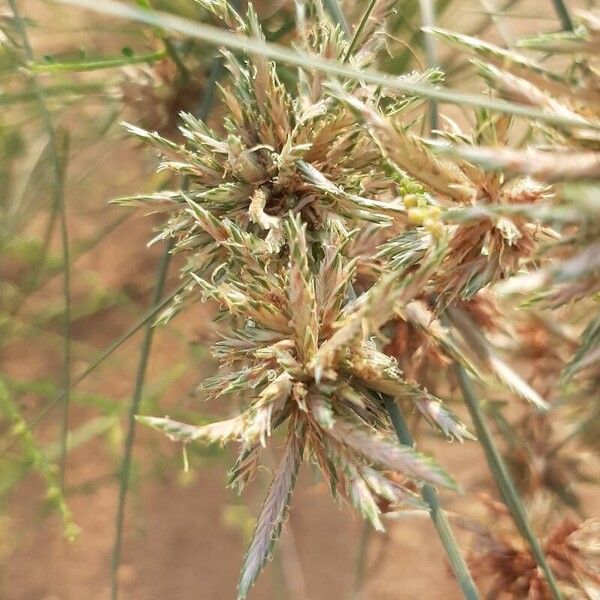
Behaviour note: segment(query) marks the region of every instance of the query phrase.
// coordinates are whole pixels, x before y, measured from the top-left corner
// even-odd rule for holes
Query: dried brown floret
[[[484,582],[488,582],[487,597],[491,600],[506,598],[529,600],[552,600],[553,596],[530,550],[513,530],[504,527],[507,515],[504,507],[491,503],[491,516],[495,524],[488,528],[478,526],[474,547],[469,561],[474,576]],[[566,598],[573,600],[595,600],[600,588],[600,563],[598,553],[598,545],[600,541],[600,522],[596,519],[581,521],[565,518],[558,521],[546,522],[546,529],[539,531],[546,557],[557,578],[560,589]]]

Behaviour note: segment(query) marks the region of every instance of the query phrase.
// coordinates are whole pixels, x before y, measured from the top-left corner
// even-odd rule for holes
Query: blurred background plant
[[[214,83],[230,81],[215,47],[192,36],[48,2],[10,0],[1,15],[0,106],[0,314],[2,370],[0,383],[1,449],[0,593],[6,598],[85,597],[130,597],[232,597],[241,550],[248,541],[261,492],[269,477],[260,474],[246,501],[222,490],[222,469],[212,465],[233,461],[221,448],[186,445],[190,470],[183,470],[179,452],[148,431],[134,438],[133,413],[164,415],[199,425],[235,411],[237,402],[202,404],[189,392],[217,367],[207,348],[216,337],[211,324],[215,306],[196,304],[174,319],[187,294],[176,274],[183,260],[175,254],[171,266],[160,246],[144,247],[163,218],[107,204],[111,199],[187,186],[166,170],[155,174],[156,156],[130,138],[118,122],[125,120],[179,142],[178,113],[183,110],[200,116],[219,131],[225,108]],[[394,75],[434,67],[445,74],[443,86],[482,94],[482,103],[493,95],[572,123],[568,125],[516,118],[510,129],[492,112],[472,111],[463,104],[417,103],[411,130],[427,138],[427,146],[474,166],[467,172],[477,189],[489,190],[495,180],[507,185],[512,174],[531,175],[543,186],[558,182],[547,197],[540,187],[537,202],[502,202],[472,209],[441,203],[444,228],[506,217],[531,231],[544,228],[542,241],[506,269],[506,277],[521,269],[523,257],[531,268],[456,306],[452,327],[431,319],[438,293],[462,287],[447,282],[423,297],[386,329],[390,352],[409,376],[444,398],[465,421],[469,415],[458,400],[460,389],[447,375],[454,359],[445,333],[452,328],[463,351],[517,389],[514,394],[494,381],[479,389],[483,408],[533,522],[532,526],[567,597],[598,597],[598,566],[587,559],[598,541],[597,526],[585,519],[597,515],[598,389],[598,291],[597,46],[598,20],[588,3],[526,2],[379,1],[364,5],[333,0],[323,3],[330,20],[351,35],[368,10],[363,36],[391,10],[373,67]],[[258,598],[397,597],[401,592],[419,598],[462,597],[428,524],[421,516],[392,523],[385,534],[374,535],[329,503],[322,483],[306,474],[269,574],[253,593]],[[448,446],[427,431],[416,411],[406,416],[419,445],[441,460],[467,494],[444,494],[443,501],[462,549],[472,546],[470,563],[481,589],[515,598],[545,598],[549,592],[528,549],[499,505],[480,501],[477,492],[495,490],[476,443]],[[297,36],[298,23],[293,2],[254,4],[267,41],[289,45]],[[396,191],[403,199],[415,232],[428,222],[431,197],[444,197],[444,191],[419,184],[400,157],[395,164],[408,173]],[[384,239],[367,226],[350,249],[359,259],[357,289],[367,289],[378,268],[372,252]],[[140,2],[136,4],[224,28],[224,24],[192,0]],[[515,402],[517,394],[552,403],[549,415]],[[291,66],[277,62],[277,74],[289,90],[297,75]],[[27,561],[42,558],[49,568],[33,574]],[[465,313],[485,336],[483,340],[464,326]],[[168,324],[151,331],[147,328],[160,313]],[[434,145],[427,131],[441,129]],[[364,111],[355,123],[369,122]]]

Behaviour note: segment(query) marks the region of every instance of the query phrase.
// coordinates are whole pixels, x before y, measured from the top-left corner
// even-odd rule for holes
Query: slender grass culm
[[[559,590],[554,574],[549,566],[541,546],[530,525],[525,509],[503,461],[495,445],[487,426],[471,385],[463,368],[457,365],[454,370],[473,421],[475,429],[488,457],[488,462],[500,489],[502,495],[517,525],[523,536],[529,543],[533,554],[544,574],[554,600],[561,600],[562,596]]]
[[[476,599],[480,596],[467,565],[461,553],[447,518],[441,506],[435,487],[426,483],[422,488],[421,493],[430,510],[432,520],[446,552],[447,557],[464,597],[468,599]],[[414,446],[414,440],[395,401],[385,394],[383,397],[385,405],[400,443],[409,446]]]
[[[397,91],[433,99],[445,103],[485,108],[496,111],[536,120],[559,126],[576,126],[577,122],[566,116],[552,114],[542,110],[533,109],[526,105],[480,95],[450,90],[400,77],[391,77],[374,69],[365,68],[361,70],[321,57],[317,58],[305,52],[290,50],[281,45],[234,34],[218,28],[184,19],[159,11],[143,10],[111,0],[105,0],[100,6],[90,0],[52,0],[58,3],[72,5],[170,30],[220,46],[264,56],[288,64],[308,69],[314,69],[327,75],[347,78],[377,85],[383,85]],[[588,127],[600,129],[597,124],[591,122]]]
[[[119,493],[115,529],[115,536],[111,564],[111,596],[113,600],[117,600],[119,593],[119,569],[121,562],[125,516],[125,506],[129,483],[132,455],[135,438],[136,421],[135,416],[139,411],[153,338],[153,321],[148,321],[145,325],[144,335],[140,351],[140,357],[134,390],[130,407],[127,436],[125,440],[123,458],[119,474],[120,478]],[[224,71],[224,59],[219,55],[213,59],[210,76],[207,86],[198,102],[197,117],[204,119],[208,118],[214,99],[214,87],[222,76]],[[166,244],[158,271],[151,308],[157,308],[160,304],[163,294],[173,246],[170,239]],[[162,40],[175,63],[183,78],[189,78],[189,73],[183,64],[173,44],[168,38],[163,36]],[[187,190],[189,183],[189,176],[183,176],[182,183],[182,190]]]
[[[63,292],[64,300],[63,329],[64,349],[62,377],[63,397],[63,412],[61,430],[60,483],[61,492],[64,492],[69,424],[69,412],[71,392],[71,336],[71,261],[65,197],[64,172],[66,167],[66,153],[61,148],[57,133],[47,106],[44,92],[37,79],[36,75],[32,74],[32,81],[33,91],[36,98],[48,138],[54,179],[53,191],[55,212],[59,215],[63,265]],[[34,62],[34,54],[24,22],[19,11],[15,0],[8,0],[20,36],[26,60],[30,62]]]
[[[139,411],[152,344],[154,331],[152,321],[148,321],[145,326],[140,352],[140,356],[128,418],[128,427],[125,439],[122,460],[119,470],[119,493],[115,529],[115,537],[111,561],[111,596],[113,600],[117,600],[119,585],[118,574],[122,552],[126,502],[129,485],[132,456],[135,438],[135,416]],[[150,308],[156,308],[163,296],[171,255],[171,244],[167,243],[160,262]]]

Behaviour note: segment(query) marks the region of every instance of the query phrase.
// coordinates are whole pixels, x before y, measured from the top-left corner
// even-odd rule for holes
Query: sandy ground
[[[121,581],[123,598],[135,600],[190,599],[231,599],[246,543],[241,531],[224,523],[223,506],[239,504],[240,500],[224,487],[225,471],[233,456],[228,454],[218,459],[191,461],[195,471],[191,482],[183,486],[178,448],[153,432],[140,430],[135,450],[137,465],[149,475],[135,481],[129,500]],[[43,517],[40,511],[41,483],[34,475],[27,478],[12,495],[5,528],[7,556],[1,569],[0,596],[7,600],[103,600],[108,597],[117,490],[114,476],[115,454],[120,447],[98,438],[69,454],[67,484],[78,492],[70,495],[70,504],[82,534],[74,544],[64,542],[57,517]],[[363,524],[351,509],[334,505],[326,488],[305,468],[298,484],[281,551],[259,580],[252,599],[307,599],[353,598],[357,552]],[[85,273],[93,273],[94,285],[129,298],[74,322],[75,372],[81,371],[98,352],[125,330],[146,307],[160,248],[145,250],[153,220],[138,212],[75,262],[74,298],[84,300],[91,284]],[[450,599],[459,597],[428,519],[417,518],[391,524],[387,536],[371,535],[367,563],[374,574],[367,582],[361,598]],[[85,192],[85,207],[70,210],[72,235],[87,237],[118,216],[123,209],[106,207],[107,199],[126,192],[149,172],[150,164],[135,162],[131,146],[102,162],[101,171],[95,173],[93,187],[83,180],[68,191],[71,204]],[[3,371],[11,377],[28,380],[56,376],[61,365],[59,322],[50,324],[45,334],[16,340],[2,354]],[[156,334],[149,370],[148,389],[179,361],[190,359],[189,345],[206,336],[210,308],[200,305]],[[76,389],[108,395],[127,405],[131,393],[140,339],[136,335]],[[175,404],[189,408],[200,402],[189,392],[210,370],[210,360],[205,360],[169,385],[159,404],[165,413]],[[472,447],[453,445],[444,450],[444,462],[467,487],[476,469],[465,460],[472,461]],[[60,278],[54,278],[27,301],[23,319],[60,300]],[[40,440],[55,440],[61,411],[56,409],[37,431]],[[73,428],[98,415],[96,409],[75,405],[70,412]],[[263,476],[243,498],[255,515],[267,477]],[[50,398],[27,396],[22,401],[29,416],[35,414]],[[215,415],[221,408],[200,404],[199,409]],[[157,467],[157,457],[170,458],[168,467]],[[174,264],[168,286],[177,286]],[[81,491],[82,485],[100,478],[97,484]],[[118,166],[126,163],[129,169],[123,175]],[[13,265],[12,276],[17,278],[19,269]]]

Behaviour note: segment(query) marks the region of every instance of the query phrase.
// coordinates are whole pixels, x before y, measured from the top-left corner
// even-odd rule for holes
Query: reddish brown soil
[[[196,464],[195,480],[187,485],[180,484],[180,464],[175,461],[161,473],[156,467],[157,456],[177,457],[179,450],[155,433],[140,430],[134,456],[147,474],[135,481],[128,505],[123,566],[120,573],[123,600],[231,600],[245,544],[240,531],[224,524],[223,507],[240,501],[224,488],[224,471],[232,456]],[[368,579],[361,595],[353,594],[356,554],[363,525],[352,511],[334,506],[326,490],[305,468],[293,500],[293,506],[281,546],[280,561],[268,566],[251,596],[252,600],[326,600],[351,598],[369,600],[452,600],[461,597],[446,565],[439,542],[428,519],[416,516],[391,524],[387,536],[371,536],[368,554]],[[12,494],[7,519],[0,522],[0,597],[6,600],[107,600],[110,588],[110,555],[113,541],[117,486],[114,476],[97,484],[90,492],[70,495],[70,504],[82,532],[76,543],[65,543],[57,517],[40,516],[41,486],[36,476],[29,476]],[[92,284],[89,275],[93,273],[97,287],[126,295],[130,301],[121,302],[74,322],[75,350],[74,372],[80,372],[96,354],[127,328],[146,308],[160,249],[145,250],[153,220],[138,212],[74,264],[74,298],[83,298]],[[119,144],[116,152],[109,152],[89,178],[68,188],[70,231],[74,239],[86,239],[124,211],[106,204],[110,198],[136,190],[150,176],[151,164],[141,164],[131,146]],[[16,378],[58,377],[61,366],[60,340],[53,332],[59,331],[59,324],[10,344],[1,355],[3,373]],[[157,334],[148,376],[150,389],[177,361],[189,359],[189,343],[207,335],[208,310],[199,306]],[[78,388],[108,395],[127,405],[132,389],[140,338],[136,335]],[[67,479],[71,487],[115,472],[115,455],[120,448],[100,439],[76,449],[69,457]],[[482,458],[476,444],[451,445],[439,440],[428,445],[468,492],[482,476]],[[220,411],[188,396],[191,388],[209,372],[206,361],[169,385],[160,404],[165,413],[176,402],[211,413]],[[60,303],[60,278],[53,279],[29,300],[22,317],[26,320],[51,303]],[[37,431],[40,440],[56,440],[61,413],[56,409]],[[443,500],[450,511],[476,510],[464,497],[453,495]],[[93,409],[75,406],[70,417],[73,427],[99,414]],[[266,478],[253,484],[246,497],[255,515]],[[28,415],[34,415],[50,398],[23,398]],[[176,286],[176,276],[170,275],[169,287]],[[93,156],[79,159],[92,164]],[[302,576],[307,590],[302,591]]]
[[[232,597],[246,542],[239,531],[223,524],[223,507],[240,501],[224,487],[225,471],[231,455],[199,465],[192,484],[180,484],[179,449],[154,432],[140,430],[135,455],[139,463],[154,471],[136,483],[129,498],[123,566],[120,575],[123,598],[135,600],[189,599],[224,600]],[[3,527],[7,547],[0,589],[5,600],[105,600],[110,594],[110,554],[113,543],[117,488],[115,477],[102,481],[90,491],[70,495],[70,504],[82,534],[74,544],[64,542],[57,517],[41,517],[40,500],[43,490],[36,476],[30,476],[16,488],[10,502],[9,519]],[[285,536],[294,535],[291,550],[289,538],[283,543],[285,570],[268,566],[251,597],[258,599],[312,599],[351,598],[354,586],[356,555],[363,524],[350,509],[336,507],[326,490],[306,469],[299,482]],[[99,286],[132,298],[74,322],[75,353],[74,370],[79,373],[93,357],[126,329],[147,304],[159,249],[145,250],[152,222],[139,211],[74,264],[74,298],[85,298],[88,273],[93,272]],[[418,598],[422,600],[460,597],[447,570],[439,543],[428,520],[418,516],[390,526],[388,536],[372,536],[369,546],[369,570],[375,573],[366,586],[362,598]],[[84,239],[125,209],[106,208],[105,200],[131,190],[131,180],[141,179],[151,166],[135,164],[127,147],[104,164],[89,190],[84,182],[70,190],[68,200],[72,207],[85,189],[85,206],[94,206],[93,212],[72,208],[70,214],[71,234]],[[156,334],[148,376],[150,390],[168,368],[189,356],[189,343],[207,335],[207,308],[200,305]],[[49,330],[41,336],[14,341],[2,354],[4,373],[19,379],[57,377],[61,367],[60,339]],[[136,335],[76,389],[101,393],[128,404],[131,392],[140,340]],[[71,488],[114,472],[116,448],[101,438],[80,447],[69,455],[67,481]],[[207,360],[168,387],[161,405],[165,409],[182,398],[188,407],[201,402],[188,392],[206,374]],[[55,278],[29,299],[22,318],[43,310],[49,300],[60,302],[60,278]],[[473,455],[474,447],[453,445],[443,458],[468,488],[471,468],[464,472],[464,460]],[[57,408],[36,432],[41,440],[55,440],[61,413]],[[306,586],[306,595],[286,590],[285,585],[294,587],[294,544]],[[267,477],[262,477],[245,496],[255,514]],[[70,413],[73,427],[99,414],[92,409],[75,406]],[[156,474],[155,463],[159,451],[175,459],[165,473]],[[27,397],[24,404],[31,416],[50,398]],[[107,178],[126,162],[128,174]],[[215,414],[220,408],[198,404],[200,410]],[[169,281],[170,288],[178,284],[174,274]]]

